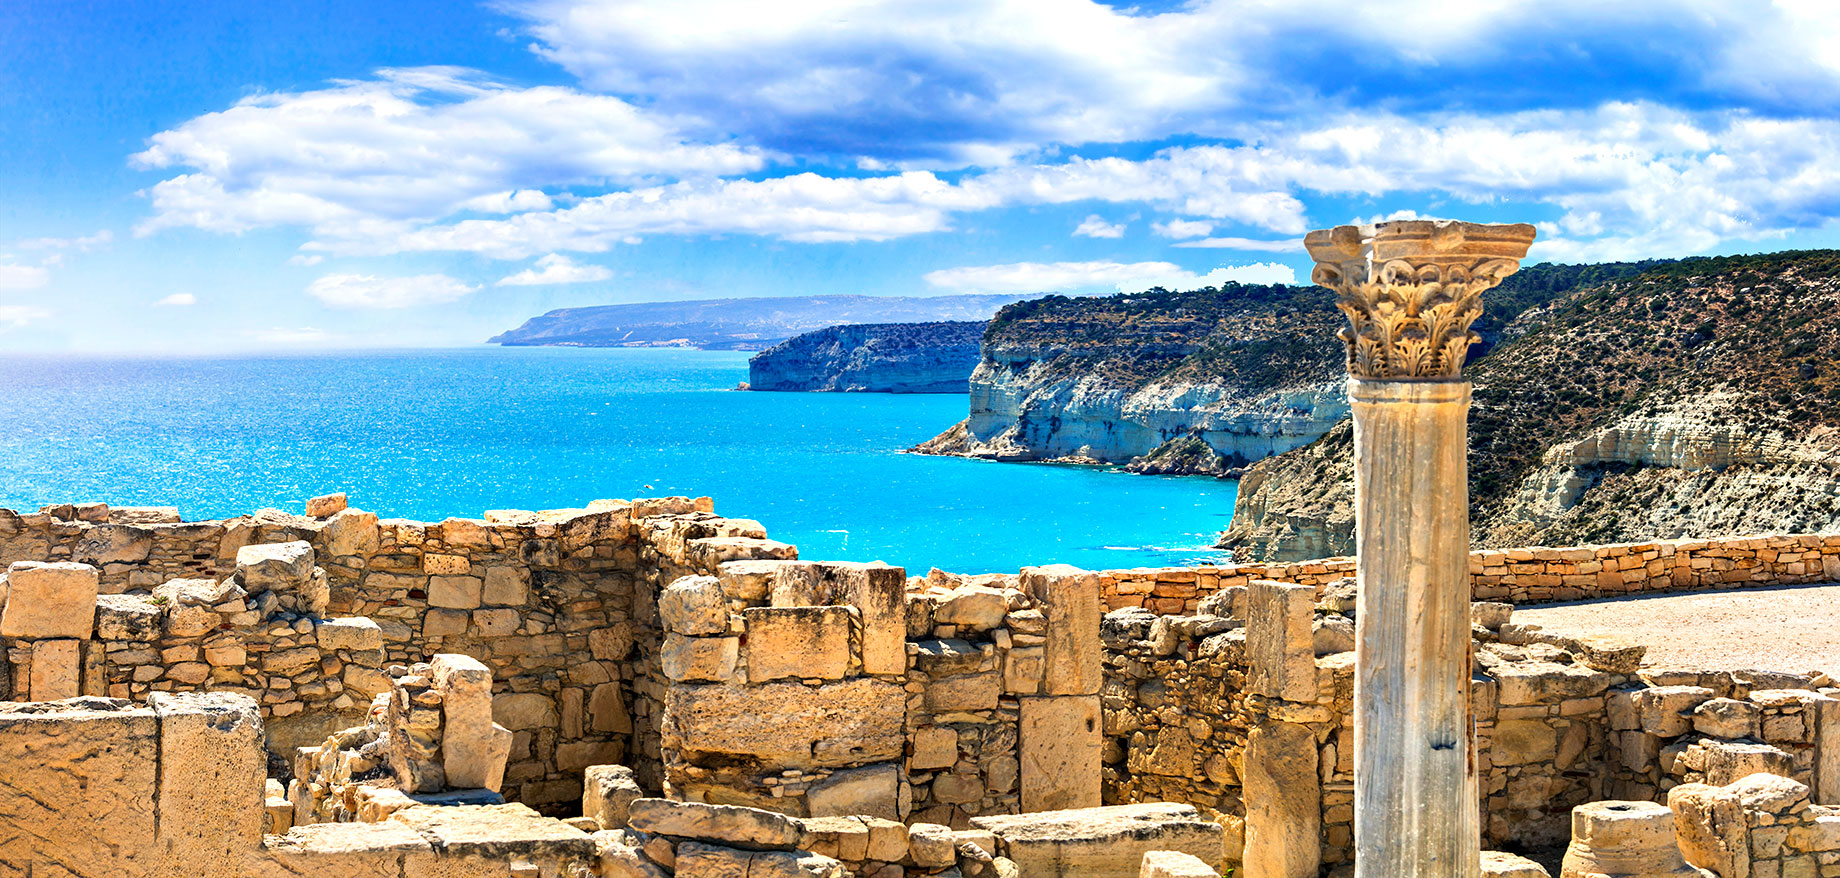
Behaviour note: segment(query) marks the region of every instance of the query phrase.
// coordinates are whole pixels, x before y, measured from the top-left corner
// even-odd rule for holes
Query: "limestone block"
[[[12,563],[7,569],[8,594],[4,610],[0,612],[0,636],[20,639],[89,638],[94,629],[100,574],[96,568],[85,564],[62,562],[45,563],[21,561]]]
[[[898,820],[898,791],[903,775],[898,764],[888,763],[834,772],[831,776],[812,785],[806,792],[808,814],[814,817],[856,815]]]
[[[347,495],[341,492],[315,497],[308,500],[305,506],[305,513],[308,517],[321,518],[327,518],[347,509]]]
[[[1212,865],[1190,854],[1177,851],[1148,851],[1142,857],[1139,874],[1140,878],[1218,878],[1219,874]]]
[[[483,600],[486,605],[517,607],[528,603],[528,571],[524,568],[501,566],[487,568],[484,578]]]
[[[807,852],[781,851],[749,851],[691,842],[686,842],[678,846],[674,874],[683,878],[843,878],[845,872],[841,862],[829,857]]]
[[[1247,652],[1248,663],[1247,688],[1252,693],[1299,702],[1313,702],[1317,694],[1312,624],[1315,595],[1312,587],[1265,580],[1252,580],[1248,589]]]
[[[434,608],[427,611],[423,618],[423,637],[451,637],[464,635],[468,629],[470,615],[466,610]]]
[[[263,746],[263,725],[255,700],[246,695],[225,693],[177,693],[153,692],[147,702],[159,720],[159,835],[170,862],[217,866],[195,874],[238,875],[233,864],[261,842],[266,792],[266,756]]]
[[[1241,773],[1247,811],[1243,860],[1247,873],[1281,878],[1310,878],[1318,873],[1321,857],[1321,791],[1315,735],[1307,726],[1264,719],[1250,730]],[[1255,581],[1250,612],[1258,619],[1260,598]]]
[[[1753,702],[1724,698],[1712,698],[1695,707],[1692,712],[1693,730],[1703,735],[1725,739],[1754,738],[1759,734],[1761,709]]]
[[[296,593],[311,578],[315,556],[310,544],[303,540],[282,543],[247,545],[238,550],[236,556],[237,578],[252,595],[268,591]]]
[[[1007,596],[1003,590],[982,585],[965,584],[939,599],[934,611],[935,621],[939,624],[951,624],[977,631],[986,631],[1000,626],[1009,609]]]
[[[632,729],[630,715],[627,710],[621,693],[619,683],[610,683],[596,685],[588,701],[588,707],[591,729],[601,733],[630,733]]]
[[[1580,663],[1589,668],[1614,674],[1631,675],[1637,672],[1648,647],[1629,638],[1617,635],[1591,634],[1575,638],[1574,655]]]
[[[927,726],[916,730],[913,735],[913,752],[909,759],[909,768],[918,771],[925,771],[951,768],[959,759],[958,733],[951,728],[943,726]]]
[[[475,609],[481,606],[483,583],[481,578],[469,576],[442,575],[430,577],[427,592],[428,606],[448,609],[467,610]]]
[[[1727,789],[1738,797],[1740,801],[1746,808],[1775,814],[1786,813],[1797,809],[1809,801],[1811,791],[1807,786],[1788,777],[1770,773],[1755,773],[1728,785]]]
[[[1042,695],[1095,695],[1101,683],[1101,646],[1098,633],[1103,611],[1098,574],[1065,565],[1023,568],[1019,581],[1020,587],[1043,612],[1046,622],[1044,649],[1045,670]]]
[[[950,827],[938,824],[916,823],[909,827],[909,854],[916,865],[924,869],[937,869],[956,863],[956,840]]]
[[[450,548],[489,548],[491,544],[491,535],[484,521],[473,519],[450,518],[442,521],[439,530],[440,539]]]
[[[665,637],[660,654],[663,671],[668,678],[677,682],[718,682],[730,680],[735,676],[739,653],[739,637],[688,637],[669,632]],[[750,629],[750,647],[756,642]],[[750,662],[754,654],[750,648]]]
[[[622,622],[608,627],[591,630],[588,634],[590,653],[598,661],[623,661],[630,653],[633,643],[633,633],[631,624]]]
[[[915,642],[914,668],[931,678],[941,678],[956,675],[992,670],[994,666],[995,650],[988,645],[980,646],[960,638],[922,640]]]
[[[418,805],[392,814],[390,820],[407,825],[429,841],[446,859],[463,861],[468,858],[497,860],[497,868],[478,872],[481,877],[505,875],[504,861],[521,859],[527,862],[575,863],[586,864],[595,860],[599,854],[594,839],[584,832],[561,821],[543,817],[521,803],[464,807],[445,807],[437,805]],[[445,876],[457,873],[431,870],[429,876]]]
[[[1040,647],[1013,647],[1006,651],[1003,660],[1003,685],[1006,693],[1020,695],[1035,695],[1040,691],[1045,671],[1045,651]]]
[[[406,861],[432,862],[436,856],[429,842],[414,830],[400,823],[317,823],[295,826],[282,836],[266,840],[251,878],[279,878],[306,875],[336,875],[340,878],[404,878]]]
[[[1819,710],[1812,715],[1817,731],[1817,745],[1815,772],[1816,799],[1822,803],[1840,804],[1840,698],[1830,698],[1819,705]]]
[[[1558,738],[1556,730],[1544,720],[1539,719],[1499,720],[1490,735],[1489,752],[1490,762],[1495,765],[1518,765],[1549,762],[1556,757]]]
[[[745,757],[771,770],[811,767],[850,767],[902,758],[905,748],[905,692],[900,685],[864,677],[813,687],[790,681],[743,687],[716,685],[671,687],[666,696],[666,714],[662,730],[664,747],[718,757]]]
[[[906,609],[905,572],[903,568],[876,563],[859,565],[831,564],[826,567],[828,575],[839,580],[842,597],[858,610],[861,628],[859,660],[863,673],[874,675],[899,675],[906,671]]]
[[[96,638],[106,641],[151,641],[160,638],[162,609],[146,595],[98,595],[97,601]]]
[[[381,628],[374,620],[362,617],[321,620],[316,629],[318,644],[322,650],[377,650],[383,648],[383,636]]]
[[[1649,733],[1665,737],[1673,737],[1685,734],[1692,730],[1694,721],[1692,713],[1698,706],[1716,695],[1711,689],[1693,686],[1663,686],[1639,690],[1633,694],[1643,730]]]
[[[1518,855],[1493,851],[1483,851],[1481,855],[1480,878],[1550,878],[1549,873],[1536,862]]]
[[[1018,736],[1022,809],[1026,811],[1046,811],[1099,806],[1101,799],[1101,760],[1103,737],[1099,696],[1021,697]]]
[[[468,656],[456,654],[437,654],[430,661],[429,676],[435,690],[441,693],[443,718],[442,757],[447,786],[460,789],[483,788],[497,790],[489,782],[494,776],[501,777],[509,744],[509,732],[494,725],[493,672],[486,665]],[[505,737],[505,747],[501,750],[498,738]]]
[[[514,635],[521,624],[521,620],[516,610],[504,608],[473,610],[471,616],[476,636],[483,637],[500,637]]]
[[[748,679],[752,684],[787,678],[842,679],[849,671],[851,620],[848,608],[839,606],[823,607],[793,607],[749,608],[744,613],[748,638]]]
[[[1691,865],[1714,872],[1723,878],[1750,878],[1750,843],[1743,806],[1736,793],[1724,788],[1701,784],[1683,784],[1668,791],[1667,802],[1675,817],[1676,842],[1685,860]]]
[[[796,560],[798,556],[796,546],[767,539],[734,536],[736,537],[714,537],[689,540],[685,547],[686,560],[699,569],[716,570],[721,563],[739,560]]]
[[[1501,662],[1488,671],[1497,682],[1499,703],[1504,706],[1556,703],[1560,701],[1597,696],[1605,692],[1612,678],[1610,674],[1578,665],[1566,665],[1543,661]]]
[[[630,802],[628,823],[632,829],[642,832],[705,841],[748,850],[793,850],[800,837],[799,824],[792,818],[776,812],[738,806],[685,802],[656,798],[641,798]]]
[[[1794,760],[1790,754],[1770,745],[1705,739],[1696,744],[1703,750],[1705,783],[1723,786],[1758,773],[1766,773],[1787,776],[1793,773]]]
[[[1498,630],[1510,621],[1514,605],[1505,603],[1480,601],[1470,603],[1471,623],[1492,631]]]
[[[987,710],[995,709],[1003,689],[1001,676],[993,670],[981,673],[963,674],[932,679],[925,684],[922,701],[924,709],[934,713]]]
[[[1355,644],[1355,627],[1353,621],[1341,615],[1326,615],[1315,619],[1312,624],[1313,651],[1316,656],[1322,656],[1353,651]]]
[[[152,533],[144,528],[124,525],[99,525],[88,529],[72,548],[71,556],[74,561],[96,565],[103,565],[140,562],[147,559],[153,544]]]
[[[689,576],[680,578],[664,589],[658,597],[658,613],[667,631],[687,636],[706,636],[726,633],[728,627],[728,612],[726,599],[716,578],[707,576]]]
[[[377,551],[380,545],[380,533],[378,517],[373,513],[350,509],[335,513],[322,530],[327,555],[335,558],[369,554]]]
[[[604,830],[593,834],[601,848],[600,873],[601,878],[670,878],[664,870],[646,858],[638,847],[629,846],[620,839],[611,838],[615,834]]]
[[[424,554],[422,568],[424,572],[433,575],[465,575],[471,572],[470,563],[466,556],[462,555],[429,552]]]
[[[1223,830],[1219,823],[1203,819],[1194,806],[1174,803],[1147,803],[1072,810],[974,817],[969,821],[973,827],[989,830],[997,836],[1009,859],[1014,860],[1024,876],[1130,876],[1138,873],[1144,854],[1157,849],[1188,853],[1210,864],[1220,864],[1223,854]]]
[[[760,602],[768,600],[772,583],[779,569],[784,566],[801,564],[806,562],[766,560],[742,560],[722,563],[718,568],[717,577],[725,595],[731,600]]]
[[[514,731],[556,727],[560,720],[554,700],[546,695],[538,693],[505,693],[493,698],[492,712],[494,721]]]
[[[86,699],[58,704],[0,704],[0,828],[0,864],[73,863],[98,876],[124,872],[154,860],[159,762],[159,723],[151,709],[112,699]],[[116,850],[122,851],[125,862],[115,860]]]
[[[555,761],[559,770],[566,772],[579,772],[596,765],[615,764],[624,757],[625,744],[624,740],[606,741],[573,741],[559,744],[556,749]]]
[[[28,691],[31,701],[55,701],[77,697],[81,692],[81,641],[70,639],[38,641],[33,647]]]
[[[613,829],[627,827],[630,803],[645,796],[631,768],[619,765],[593,765],[584,769],[584,788],[582,810],[584,816],[594,818],[603,829]]]

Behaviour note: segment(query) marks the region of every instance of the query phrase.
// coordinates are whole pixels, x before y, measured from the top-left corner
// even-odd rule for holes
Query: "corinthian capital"
[[[1477,339],[1470,327],[1483,310],[1481,294],[1515,272],[1536,234],[1529,224],[1486,224],[1413,220],[1311,231],[1304,242],[1316,265],[1311,280],[1336,292],[1350,326],[1339,333],[1347,348],[1347,367],[1351,376],[1366,379],[1453,379],[1459,377],[1468,347]]]

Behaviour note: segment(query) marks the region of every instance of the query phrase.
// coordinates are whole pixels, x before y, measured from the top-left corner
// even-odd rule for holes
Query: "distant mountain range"
[[[804,332],[842,324],[920,323],[946,321],[988,321],[1001,307],[1030,297],[1012,295],[954,295],[931,297],[896,297],[841,295],[744,298],[628,304],[557,309],[526,321],[522,326],[490,338],[487,342],[510,346],[691,347],[713,350],[761,350]]]

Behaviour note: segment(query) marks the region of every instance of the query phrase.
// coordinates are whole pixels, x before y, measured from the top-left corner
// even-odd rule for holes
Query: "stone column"
[[[1536,233],[1533,226],[1404,221],[1312,231],[1304,242],[1316,264],[1312,280],[1335,291],[1351,326],[1343,331],[1355,428],[1358,605],[1356,649],[1355,836],[1357,878],[1474,878],[1479,872],[1480,824],[1468,694],[1470,675],[1466,413],[1471,391],[1460,370],[1474,336],[1469,327],[1482,312],[1481,294],[1514,272]]]

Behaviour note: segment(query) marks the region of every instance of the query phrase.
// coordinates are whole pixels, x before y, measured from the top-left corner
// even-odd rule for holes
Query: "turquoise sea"
[[[1138,476],[1100,468],[988,462],[897,453],[963,419],[966,397],[735,392],[747,375],[747,353],[655,349],[479,348],[473,349],[191,359],[0,358],[0,506],[30,510],[49,503],[100,500],[120,505],[176,505],[188,519],[230,516],[269,506],[297,512],[311,495],[346,490],[353,505],[388,516],[434,520],[498,509],[570,508],[601,497],[712,495],[719,513],[758,520],[809,559],[884,560],[921,574],[931,565],[959,572],[1013,571],[1026,564],[1064,562],[1094,569],[1182,564],[1220,558],[1208,545],[1230,520],[1236,483],[1208,478]]]

